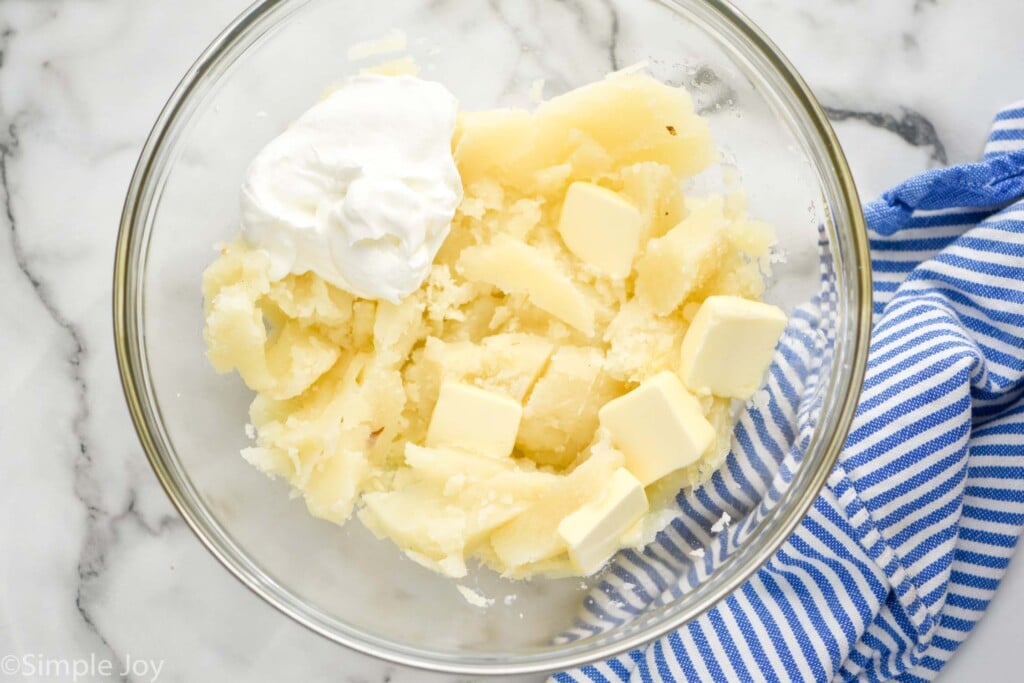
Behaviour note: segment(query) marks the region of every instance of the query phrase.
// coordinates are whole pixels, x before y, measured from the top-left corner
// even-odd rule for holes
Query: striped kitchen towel
[[[554,675],[552,681],[931,681],[981,618],[1004,573],[1024,525],[1024,101],[999,113],[982,162],[927,172],[904,183],[864,208],[870,233],[874,279],[874,325],[867,375],[856,416],[841,459],[809,514],[792,537],[754,577],[710,612],[645,648],[602,663]],[[588,597],[567,640],[598,635],[700,583],[746,537],[784,489],[797,466],[808,427],[801,411],[817,386],[814,345],[827,324],[828,296],[794,313],[770,374],[765,397],[742,416],[727,463],[704,487],[679,495],[680,516],[644,552],[621,552]]]

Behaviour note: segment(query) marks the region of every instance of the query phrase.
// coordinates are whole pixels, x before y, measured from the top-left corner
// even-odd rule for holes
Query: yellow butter
[[[766,370],[770,364],[775,347],[787,323],[787,316],[776,306],[732,296],[711,296],[703,302],[686,333],[681,348],[681,377],[690,391],[746,400],[759,388]]]
[[[558,534],[565,543],[575,569],[585,576],[598,571],[622,545],[622,538],[641,518],[648,509],[648,503],[642,483],[626,469],[618,468],[608,479],[600,495],[563,519],[558,527]]]
[[[712,444],[715,438],[715,431],[703,414],[699,402],[686,389],[675,374],[669,371],[662,371],[628,393],[605,404],[599,412],[600,424],[609,431],[613,444],[625,454],[627,467],[645,486],[672,472],[697,461]]]
[[[616,278],[626,278],[631,272],[633,260],[639,248],[642,219],[640,211],[617,193],[594,184],[585,182],[575,182],[568,188],[561,213],[558,230],[568,249],[581,260]]]
[[[522,405],[507,396],[470,385],[447,381],[442,384],[429,425],[426,438],[427,446],[445,446],[464,449],[474,453],[498,457],[508,457],[512,452],[522,415]]]

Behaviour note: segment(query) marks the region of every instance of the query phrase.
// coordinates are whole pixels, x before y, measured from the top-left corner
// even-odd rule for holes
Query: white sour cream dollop
[[[272,280],[312,271],[328,282],[361,297],[397,303],[421,286],[448,231],[455,211],[462,198],[462,184],[452,155],[451,142],[456,120],[457,101],[441,84],[407,76],[360,75],[349,79],[303,115],[262,150],[250,164],[242,190],[242,231],[250,246],[265,250],[270,256]]]

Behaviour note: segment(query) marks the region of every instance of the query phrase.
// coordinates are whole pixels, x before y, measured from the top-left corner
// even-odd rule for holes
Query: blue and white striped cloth
[[[756,575],[720,605],[677,632],[619,658],[553,676],[552,681],[931,681],[973,628],[996,591],[1024,525],[1024,101],[999,113],[982,162],[929,172],[908,180],[865,208],[870,231],[875,289],[875,317],[867,378],[844,453],[813,508],[794,535]],[[746,536],[790,480],[807,429],[800,410],[818,383],[812,346],[826,314],[820,304],[795,312],[769,379],[770,405],[742,416],[728,463],[700,490],[679,495],[681,515],[644,553],[622,552],[589,598],[569,639],[598,635],[701,581]],[[742,520],[715,537],[710,525],[724,513]],[[690,549],[710,546],[704,557]]]

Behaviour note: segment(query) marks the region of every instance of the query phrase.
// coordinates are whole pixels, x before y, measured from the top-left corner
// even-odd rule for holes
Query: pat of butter
[[[579,258],[613,277],[624,278],[631,272],[633,261],[639,247],[642,218],[639,211],[617,193],[602,187],[586,182],[574,182],[568,189],[563,205],[558,229],[568,249]]]
[[[506,396],[463,383],[444,381],[441,386],[438,399],[431,417],[426,437],[426,446],[431,447],[446,446],[484,455],[502,458],[512,453],[523,411],[520,403]]]
[[[760,387],[766,370],[770,364],[775,347],[787,323],[787,316],[776,306],[732,296],[713,296],[706,299],[691,322],[681,346],[681,378],[690,390],[699,393],[710,393],[720,397],[747,399]]]
[[[696,398],[688,392],[675,374],[669,371],[663,371],[648,379],[631,391],[605,404],[599,412],[600,424],[610,432],[612,443],[625,454],[627,468],[645,486],[676,470],[695,462],[710,448],[715,438],[715,430],[705,417]]]
[[[585,504],[562,520],[558,526],[558,533],[567,546],[570,559],[581,574],[589,575],[600,569],[621,545],[621,537],[632,528],[648,509],[648,503],[642,483],[626,469],[620,468],[612,473],[599,497]]]

